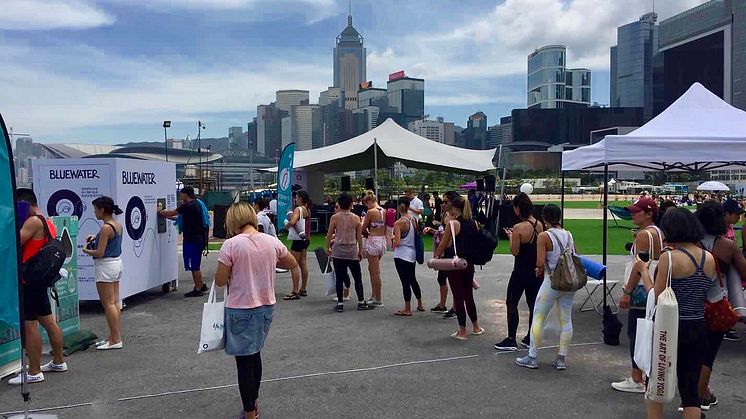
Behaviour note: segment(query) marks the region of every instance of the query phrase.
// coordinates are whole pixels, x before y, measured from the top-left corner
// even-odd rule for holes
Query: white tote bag
[[[326,287],[326,296],[332,296],[336,295],[336,279],[335,272],[331,268],[331,262],[332,258],[330,256],[328,259],[327,265],[325,269],[322,273],[322,280]]]
[[[644,374],[649,377],[651,369],[653,341],[654,325],[654,319],[656,307],[654,289],[651,289],[648,293],[645,318],[637,319],[636,328],[635,346],[633,359],[637,365]]]
[[[647,229],[644,230],[648,237],[649,241],[649,249],[650,259],[648,263],[648,270],[650,277],[654,281],[656,271],[658,264],[658,260],[653,260],[652,256],[654,251],[653,238],[652,234]],[[636,258],[635,249],[632,249],[630,253],[632,258],[625,266],[625,272],[623,280],[625,283],[628,281],[633,269],[635,268],[636,262]],[[659,233],[660,245],[660,249],[663,249],[662,237],[660,237],[660,231]]]
[[[669,269],[666,289],[658,296],[656,308],[653,338],[653,361],[646,394],[647,399],[658,402],[667,403],[673,400],[676,392],[677,382],[677,356],[679,316],[677,299],[671,285],[672,258],[669,250]]]
[[[217,285],[213,282],[209,295],[208,300],[203,307],[200,341],[197,353],[200,354],[206,352],[220,350],[224,348],[224,332],[225,310],[225,302],[228,292],[227,287],[224,287],[224,301],[216,302],[216,291]]]

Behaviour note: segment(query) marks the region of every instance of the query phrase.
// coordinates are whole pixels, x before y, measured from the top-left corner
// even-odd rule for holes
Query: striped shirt
[[[679,320],[700,320],[704,319],[704,306],[707,295],[715,278],[711,278],[703,271],[706,258],[707,251],[703,250],[701,260],[698,264],[692,255],[685,249],[679,248],[678,250],[687,255],[696,268],[695,272],[691,275],[685,278],[675,279],[671,280],[671,287],[675,293],[679,311]]]

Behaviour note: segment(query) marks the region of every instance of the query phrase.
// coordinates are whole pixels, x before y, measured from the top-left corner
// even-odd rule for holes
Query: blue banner
[[[18,263],[16,217],[14,202],[14,185],[15,175],[12,163],[12,151],[9,138],[2,117],[0,116],[0,166],[0,376],[9,371],[20,358],[21,352],[19,305],[17,263]]]
[[[277,213],[278,231],[283,229],[284,222],[287,212],[293,210],[292,199],[293,173],[295,143],[290,143],[284,148],[280,157],[279,164],[277,170],[277,180],[278,200]]]

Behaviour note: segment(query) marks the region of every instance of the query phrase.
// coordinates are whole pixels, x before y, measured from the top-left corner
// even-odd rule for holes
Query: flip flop
[[[485,329],[484,329],[480,327],[480,330],[478,331],[473,331],[472,334],[478,336],[483,334],[484,332],[485,334]]]
[[[412,315],[410,312],[409,314],[402,312],[404,311],[398,311],[394,313],[396,316],[411,317]]]
[[[458,331],[450,335],[453,338],[460,341],[468,341],[468,338],[464,337],[458,336]]]
[[[294,292],[292,292],[292,293],[283,297],[283,300],[287,301],[294,300],[298,300],[301,298],[299,294]]]
[[[424,312],[426,311],[425,308],[421,307],[417,307],[417,311],[420,312]]]

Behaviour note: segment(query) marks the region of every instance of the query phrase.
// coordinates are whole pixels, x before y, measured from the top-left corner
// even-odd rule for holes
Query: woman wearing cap
[[[623,295],[620,301],[620,307],[628,310],[628,316],[627,329],[630,342],[629,348],[632,367],[630,376],[621,381],[612,383],[612,388],[622,392],[642,394],[645,389],[642,372],[633,359],[635,346],[637,319],[644,318],[646,313],[647,294],[643,285],[640,281],[641,273],[633,268],[623,288]],[[656,202],[652,198],[642,197],[634,204],[625,208],[632,214],[632,223],[639,227],[634,237],[634,243],[631,253],[633,257],[637,257],[646,262],[659,259],[663,245],[663,235],[661,231],[654,223],[657,218],[658,210]]]

